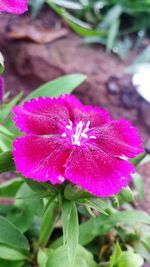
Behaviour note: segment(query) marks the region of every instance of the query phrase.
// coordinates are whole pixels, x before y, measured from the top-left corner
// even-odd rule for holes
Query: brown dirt
[[[143,100],[136,92],[131,83],[131,77],[124,74],[127,64],[131,62],[134,55],[130,55],[126,63],[123,63],[119,58],[112,54],[107,54],[101,46],[89,46],[84,44],[82,39],[73,33],[68,29],[68,33],[66,37],[58,39],[52,42],[39,44],[27,39],[14,40],[9,37],[11,32],[16,32],[18,27],[25,27],[32,23],[36,30],[40,28],[51,31],[66,28],[61,19],[58,19],[56,15],[49,11],[44,11],[44,17],[42,12],[39,17],[34,20],[27,14],[23,16],[0,15],[0,50],[4,53],[6,61],[6,69],[4,75],[6,79],[6,89],[11,91],[12,97],[22,90],[27,94],[41,84],[62,75],[70,73],[82,73],[87,74],[88,78],[85,83],[73,92],[86,104],[99,105],[111,112],[112,118],[117,119],[123,117],[130,120],[138,127],[143,139],[144,143],[149,139],[150,127],[150,105]],[[150,184],[149,178],[150,170],[150,164],[147,164],[144,168],[140,170],[145,182],[146,194],[145,202],[142,207],[150,213],[150,198],[148,193]]]

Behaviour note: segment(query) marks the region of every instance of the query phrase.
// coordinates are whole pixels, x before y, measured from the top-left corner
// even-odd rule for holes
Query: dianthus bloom
[[[97,196],[104,197],[110,196],[119,192],[122,188],[126,187],[130,179],[130,175],[134,170],[133,165],[126,158],[133,158],[139,153],[143,151],[141,144],[141,140],[138,134],[137,129],[133,127],[129,121],[123,120],[110,120],[109,116],[107,112],[98,107],[85,106],[73,96],[67,95],[52,99],[48,97],[44,98],[33,99],[26,103],[21,107],[15,107],[13,111],[15,115],[14,119],[15,123],[26,136],[17,138],[13,144],[14,148],[13,155],[17,170],[25,177],[42,182],[50,181],[51,184],[60,184],[69,181],[80,186]]]
[[[16,14],[21,14],[25,12],[26,10],[27,12],[27,4],[28,0],[0,0],[0,12],[6,12]]]

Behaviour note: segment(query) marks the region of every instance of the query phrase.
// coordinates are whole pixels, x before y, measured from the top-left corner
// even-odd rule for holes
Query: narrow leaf
[[[56,196],[54,196],[51,198],[51,202],[49,202],[49,206],[45,212],[42,218],[42,222],[40,231],[39,244],[41,247],[45,247],[50,237],[52,232],[57,219],[58,214],[57,207],[58,209],[58,205],[55,201]]]
[[[26,238],[17,228],[17,227],[10,222],[5,218],[1,216],[0,217],[0,243],[5,244],[3,245],[10,246],[18,250],[22,249],[27,251],[29,250],[29,246],[28,242]]]
[[[75,202],[72,202],[71,213],[70,212],[70,217],[68,225],[67,238],[67,244],[68,256],[70,264],[73,267],[75,266],[75,262],[77,249],[79,236],[79,224],[78,219],[77,208]]]
[[[19,179],[15,179],[8,181],[0,184],[0,197],[14,197],[16,194],[18,190],[23,183],[23,180]]]
[[[0,173],[11,171],[15,170],[15,166],[14,164],[13,157],[10,151],[8,151],[6,152],[0,153]]]
[[[48,96],[52,98],[53,97],[57,97],[63,94],[71,93],[73,90],[74,89],[78,86],[87,78],[85,75],[81,74],[73,74],[69,75],[66,75],[59,78],[55,80],[49,82],[40,87],[25,98],[24,101],[26,101],[32,98],[37,98],[40,96],[44,96],[42,97]]]

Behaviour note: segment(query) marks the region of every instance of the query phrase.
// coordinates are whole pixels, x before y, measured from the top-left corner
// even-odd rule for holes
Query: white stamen
[[[93,135],[88,138],[92,139],[96,139],[96,136]]]
[[[60,136],[64,137],[68,136],[67,135],[65,132]]]
[[[83,132],[81,134],[82,137],[87,138],[88,138],[88,135]]]
[[[83,124],[83,122],[81,121],[77,124],[75,134],[71,136],[73,136],[73,141],[72,139],[73,144],[78,144],[76,145],[80,146],[80,142],[79,139],[82,132]]]
[[[60,182],[64,182],[65,178],[61,175],[60,176],[59,174],[58,179]]]
[[[88,138],[95,139],[97,138],[94,136],[88,136],[87,132],[89,131],[90,121],[87,121],[86,125],[84,122],[80,121],[75,125],[74,126],[72,122],[70,119],[68,125],[64,126],[67,127],[65,128],[71,131],[71,136],[72,144],[80,146],[83,139],[83,143],[84,142],[83,138],[88,139]],[[70,135],[69,133],[64,133],[66,132],[62,133],[62,137],[66,137]]]
[[[119,156],[120,159],[127,161],[129,159],[124,155]]]
[[[73,124],[71,120],[69,120],[69,123],[72,127]]]
[[[66,128],[70,130],[72,130],[72,126],[70,125],[66,125]]]
[[[88,121],[86,125],[86,128],[89,128],[90,124],[90,121]]]

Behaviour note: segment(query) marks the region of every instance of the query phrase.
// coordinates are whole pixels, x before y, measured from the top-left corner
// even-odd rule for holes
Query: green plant
[[[145,36],[148,36],[149,32],[149,22],[150,2],[146,0],[141,1],[139,0],[131,1],[133,0],[93,0],[95,1],[87,0],[80,0],[76,1],[66,0],[59,1],[55,0],[46,0],[50,7],[55,10],[58,14],[62,16],[72,28],[75,31],[79,34],[85,37],[87,42],[95,42],[103,44],[106,46],[107,52],[112,50],[117,53],[118,53],[121,58],[125,59],[128,51],[132,45],[139,46]]]

